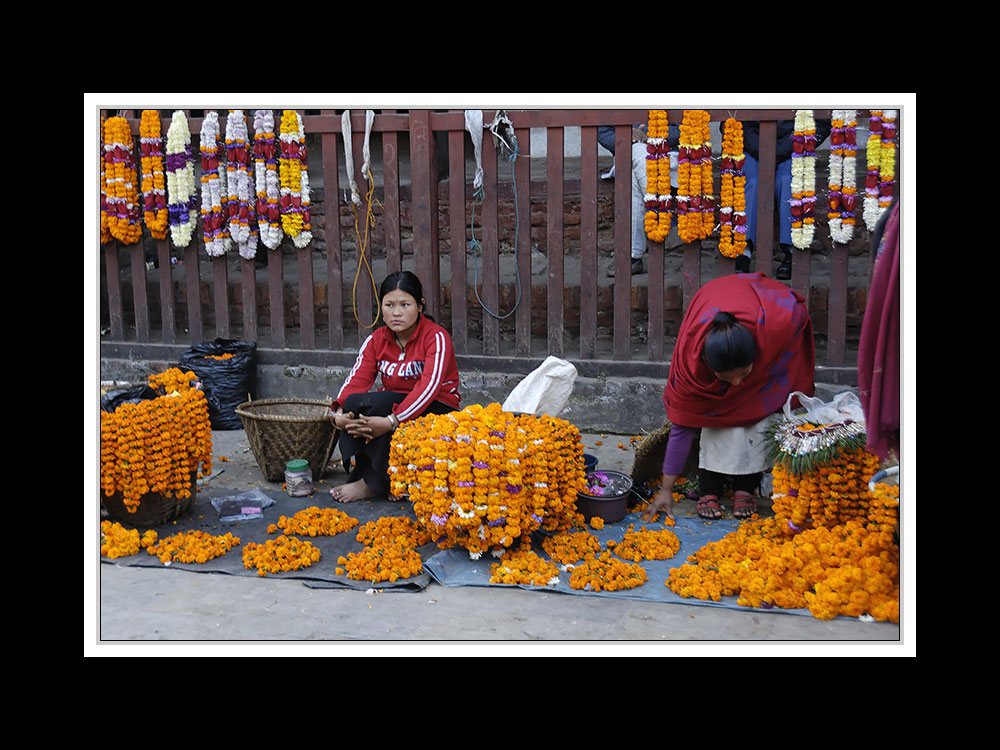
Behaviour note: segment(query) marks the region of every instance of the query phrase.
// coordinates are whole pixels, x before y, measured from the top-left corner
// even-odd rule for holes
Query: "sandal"
[[[713,520],[717,520],[722,518],[722,508],[718,501],[718,497],[714,495],[706,495],[699,497],[696,503],[696,509],[698,514],[702,519]]]
[[[748,519],[758,512],[757,504],[755,498],[749,493],[745,491],[736,491],[734,494],[734,517],[738,519]]]

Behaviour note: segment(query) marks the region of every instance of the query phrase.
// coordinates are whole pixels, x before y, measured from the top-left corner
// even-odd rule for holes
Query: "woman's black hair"
[[[380,304],[386,294],[398,289],[412,296],[421,307],[424,305],[424,298],[422,289],[422,285],[418,277],[410,271],[403,270],[389,274],[383,281],[380,287],[378,296]]]
[[[745,368],[752,364],[756,353],[756,344],[750,331],[731,314],[726,312],[719,312],[714,316],[704,343],[703,355],[708,366],[715,372],[728,372]]]

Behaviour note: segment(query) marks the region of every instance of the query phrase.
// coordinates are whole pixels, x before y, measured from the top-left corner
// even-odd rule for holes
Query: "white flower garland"
[[[220,131],[217,111],[207,111],[203,120],[200,139],[200,148],[202,159],[202,194],[201,213],[203,224],[203,234],[207,255],[214,257],[223,256],[231,247],[232,241],[229,234],[226,222],[226,210],[227,192],[225,183],[226,169],[221,164],[220,157],[223,151],[219,147],[219,137]]]
[[[856,110],[833,110],[832,117],[831,146],[829,164],[829,208],[828,217],[831,237],[835,243],[846,244],[852,239],[855,220],[856,188]]]
[[[178,110],[173,113],[166,140],[166,171],[169,221],[171,236],[175,246],[182,248],[187,247],[194,234],[197,218],[197,195],[192,154],[191,135],[184,111]]]
[[[791,238],[793,246],[800,249],[808,249],[812,243],[814,232],[814,212],[816,179],[815,174],[815,152],[816,128],[812,110],[797,110],[795,114],[791,168],[792,214]]]
[[[255,199],[251,185],[249,170],[250,150],[246,120],[242,110],[231,110],[227,118],[226,135],[228,201],[228,222],[230,235],[237,244],[240,256],[246,259],[253,259],[258,245],[258,236],[256,224]]]
[[[274,118],[271,110],[256,110],[254,118],[254,148],[255,184],[257,204],[258,228],[261,240],[266,247],[273,250],[279,246],[283,238],[283,232],[280,219],[280,186],[278,170],[278,147],[275,137]]]

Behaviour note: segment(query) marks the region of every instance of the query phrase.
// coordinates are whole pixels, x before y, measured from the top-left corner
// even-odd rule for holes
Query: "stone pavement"
[[[261,654],[260,647],[300,646],[311,641],[327,641],[332,655],[348,654],[351,646],[408,645],[416,656],[434,653],[440,648],[489,653],[492,648],[517,645],[536,655],[526,644],[536,641],[566,649],[573,655],[592,655],[604,648],[639,647],[636,655],[686,653],[685,646],[718,647],[746,646],[781,649],[849,648],[862,655],[902,655],[913,646],[912,638],[903,638],[900,625],[841,618],[830,621],[776,611],[743,611],[692,604],[644,602],[501,587],[445,587],[435,583],[418,592],[370,592],[342,589],[312,589],[297,581],[98,563],[87,583],[96,582],[93,613],[85,612],[85,650],[95,655],[132,654],[130,646],[145,645],[154,656],[164,654],[154,646],[165,641],[196,653],[244,648],[251,654]],[[210,481],[235,492],[256,487],[281,491],[280,483],[267,484],[256,463],[243,430],[213,432],[214,473]],[[601,468],[630,472],[634,458],[628,436],[584,434],[585,451],[598,457]],[[317,497],[346,478],[338,469],[316,484]],[[693,501],[678,503],[678,513],[695,514]],[[647,651],[652,645],[667,646],[667,651]],[[764,650],[740,653],[764,654]]]

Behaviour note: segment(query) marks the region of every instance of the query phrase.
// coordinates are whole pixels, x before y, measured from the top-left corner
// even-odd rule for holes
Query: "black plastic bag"
[[[243,429],[242,420],[235,412],[236,406],[254,397],[256,381],[256,342],[246,342],[229,339],[216,339],[211,342],[205,342],[192,346],[181,357],[177,366],[186,371],[193,371],[201,382],[206,395],[212,428],[220,430]],[[224,355],[233,355],[225,359],[213,359]]]
[[[159,394],[148,385],[138,385],[124,389],[106,392],[101,398],[101,411],[114,413],[121,404],[131,403],[132,404],[156,398]]]

